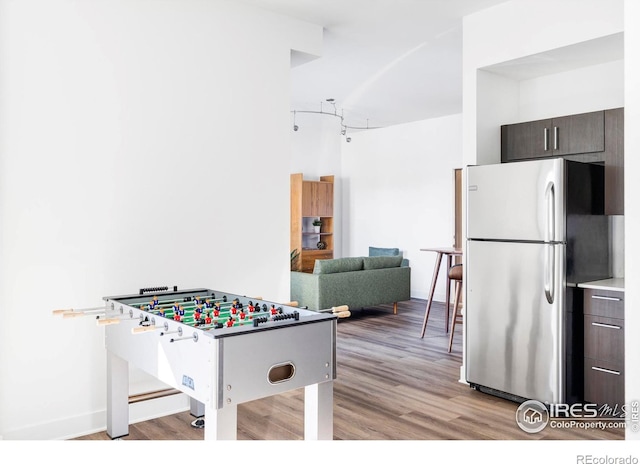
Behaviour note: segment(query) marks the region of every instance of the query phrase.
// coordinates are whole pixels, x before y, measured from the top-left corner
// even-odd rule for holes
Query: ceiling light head
[[[296,131],[298,131],[299,130],[299,126],[295,124],[293,126],[293,130]]]
[[[346,142],[349,142],[347,143],[351,142],[351,137],[346,137]]]

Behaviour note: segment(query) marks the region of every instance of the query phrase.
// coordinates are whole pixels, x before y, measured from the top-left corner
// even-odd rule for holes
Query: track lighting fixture
[[[320,111],[298,110],[293,110],[293,130],[298,132],[299,127],[296,123],[296,113],[318,114],[331,116],[339,118],[341,127],[340,134],[345,137],[346,142],[351,142],[351,137],[347,136],[347,129],[358,130],[365,130],[377,128],[378,127],[369,127],[369,122],[368,118],[366,127],[349,126],[345,123],[344,116],[344,110],[341,110],[339,115],[337,107],[333,98],[329,98],[325,100],[333,106],[333,112],[323,111],[322,102],[320,102]]]

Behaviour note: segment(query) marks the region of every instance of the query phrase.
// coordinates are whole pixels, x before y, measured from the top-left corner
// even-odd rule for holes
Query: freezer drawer
[[[557,244],[469,241],[467,251],[466,304],[466,380],[473,385],[482,386],[520,397],[550,403],[564,402],[564,279],[565,246]]]
[[[472,166],[468,168],[467,181],[467,238],[477,239],[532,241],[554,241],[563,242],[566,236],[565,221],[565,203],[564,162],[561,158],[494,165]]]

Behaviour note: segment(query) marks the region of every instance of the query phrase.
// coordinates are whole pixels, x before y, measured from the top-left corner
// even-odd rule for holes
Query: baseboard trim
[[[84,415],[34,425],[26,428],[10,431],[4,431],[3,440],[68,440],[104,431],[106,430],[106,407],[105,409]],[[182,393],[133,403],[129,405],[129,420],[131,424],[190,410],[190,400],[188,396]]]

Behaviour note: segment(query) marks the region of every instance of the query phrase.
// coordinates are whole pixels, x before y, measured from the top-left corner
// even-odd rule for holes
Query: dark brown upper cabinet
[[[586,162],[599,162],[605,164],[605,215],[624,215],[624,108],[611,109],[501,126],[501,162],[510,162],[553,157],[559,157]]]
[[[501,127],[502,147],[502,158],[503,162],[578,154],[603,152],[605,147],[604,111],[593,112],[528,122],[505,125]]]

